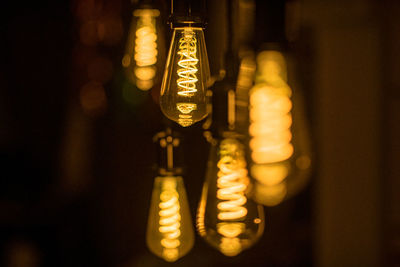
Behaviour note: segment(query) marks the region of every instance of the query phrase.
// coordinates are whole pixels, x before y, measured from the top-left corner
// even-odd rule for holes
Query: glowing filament
[[[163,248],[163,256],[166,260],[170,261],[174,261],[178,258],[179,254],[178,248],[180,244],[179,238],[181,234],[180,227],[181,216],[180,215],[179,195],[176,190],[176,182],[172,181],[166,181],[163,185],[162,192],[160,195],[160,199],[161,201],[159,205],[160,209],[159,214],[160,218],[159,223],[159,232],[163,234],[163,239],[161,240],[161,244]]]
[[[231,222],[229,223],[220,223],[217,225],[217,229],[219,233],[224,236],[221,239],[220,248],[223,253],[228,256],[234,256],[238,254],[242,251],[242,246],[240,240],[237,236],[238,236],[244,231],[245,225],[244,223],[235,222]]]
[[[129,44],[130,49],[123,58],[122,65],[127,68],[131,66],[133,67],[129,69],[130,75],[133,75],[136,84],[139,89],[146,90],[150,89],[153,85],[153,80],[156,74],[157,54],[158,56],[157,43],[156,20],[155,18],[159,16],[159,11],[154,9],[139,9],[134,11],[133,15],[137,17],[135,37],[134,40],[135,40],[134,44]],[[133,38],[128,41],[133,42]]]
[[[249,181],[245,158],[241,150],[240,145],[237,141],[230,139],[226,139],[221,144],[220,153],[221,157],[217,165],[219,169],[217,183],[217,198],[221,201],[216,205],[219,212],[217,217],[221,221],[217,226],[217,232],[223,236],[220,246],[221,250],[225,255],[232,256],[236,255],[241,252],[242,248],[240,241],[238,237],[244,230],[244,225],[242,222],[246,216],[248,211],[244,206],[247,201],[245,194]]]
[[[184,36],[180,38],[179,43],[179,49],[178,54],[180,58],[178,62],[179,67],[176,74],[180,77],[177,80],[178,90],[178,94],[182,96],[192,96],[196,91],[197,93],[196,83],[198,80],[196,74],[198,70],[196,66],[199,60],[196,57],[197,47],[197,41],[194,32],[189,28],[185,28],[184,32]]]
[[[180,125],[184,126],[185,127],[190,125],[194,123],[193,122],[192,116],[190,113],[195,110],[197,109],[197,105],[192,103],[177,103],[177,108],[180,112],[178,121]]]
[[[243,155],[240,150],[239,146],[240,145],[233,140],[227,139],[221,143],[221,157],[217,165],[219,169],[217,183],[218,188],[216,197],[222,201],[216,207],[221,211],[218,215],[218,219],[223,220],[236,220],[245,217],[247,213],[247,209],[243,205],[248,201],[244,193],[247,188],[249,178],[247,177],[248,172],[246,168],[246,163]]]
[[[254,162],[259,164],[266,163],[272,163],[282,161],[290,158],[293,153],[293,147],[291,143],[291,139],[292,137],[290,129],[292,122],[292,118],[290,112],[292,105],[290,98],[287,95],[279,93],[279,88],[272,88],[267,86],[258,88],[250,95],[250,114],[251,124],[249,130],[251,136],[250,145],[252,152],[252,158]],[[277,93],[274,89],[278,91]]]
[[[282,54],[276,51],[263,51],[257,56],[259,77],[260,82],[250,91],[250,123],[249,132],[252,137],[250,141],[250,147],[252,150],[252,158],[255,163],[260,164],[280,162],[285,160],[291,157],[293,153],[293,147],[291,143],[292,136],[291,131],[292,117],[290,112],[292,107],[291,97],[291,91],[286,82],[286,63]]]
[[[223,201],[218,204],[217,207],[220,211],[218,215],[218,219],[223,220],[229,220],[238,219],[244,217],[247,213],[247,209],[241,206],[247,202],[245,195],[244,197],[244,192],[247,187],[246,181],[247,177],[247,170],[239,167],[232,164],[233,161],[231,157],[227,156],[221,159],[218,164],[219,169],[217,183],[218,189],[217,194],[217,198]]]

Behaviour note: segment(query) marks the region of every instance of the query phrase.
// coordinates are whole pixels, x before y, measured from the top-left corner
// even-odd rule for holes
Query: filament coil
[[[133,38],[130,37],[128,46],[130,50],[123,56],[122,65],[128,69],[128,74],[130,78],[140,90],[148,90],[153,86],[156,73],[156,67],[158,51],[157,42],[156,19],[159,15],[159,11],[155,9],[136,9],[133,14],[137,19],[135,27],[136,30],[133,44]]]
[[[178,54],[180,57],[178,64],[180,68],[178,68],[177,73],[179,77],[177,80],[178,90],[179,88],[178,94],[184,96],[190,96],[197,92],[196,83],[198,80],[196,74],[198,70],[196,66],[199,60],[196,58],[197,46],[197,40],[193,31],[189,29],[185,29],[184,36],[180,38],[179,43],[179,49]]]
[[[166,259],[171,260],[175,260],[178,256],[178,248],[180,244],[179,238],[181,234],[180,227],[180,223],[181,219],[180,212],[179,196],[177,192],[171,184],[167,183],[166,184],[163,191],[160,196],[161,201],[159,205],[160,210],[159,213],[160,218],[159,223],[159,232],[162,233],[163,237],[161,241],[161,244],[164,248],[163,254]]]
[[[247,201],[245,194],[244,194],[248,184],[248,172],[246,168],[246,163],[243,155],[238,152],[238,144],[230,142],[230,140],[224,140],[228,142],[221,144],[221,154],[222,156],[217,165],[219,169],[217,184],[218,189],[217,192],[217,198],[222,201],[216,206],[220,211],[218,215],[218,220],[235,220],[243,218],[247,215],[247,209],[243,206]]]
[[[156,31],[154,27],[151,23],[151,21],[145,23],[150,25],[144,26],[140,28],[136,31],[135,52],[134,58],[137,66],[142,67],[153,65],[157,62],[157,42],[156,44],[157,36]],[[150,20],[152,19],[144,17],[143,21]]]
[[[292,135],[290,129],[292,122],[292,118],[290,112],[292,105],[290,98],[287,95],[273,92],[273,90],[278,88],[263,87],[258,89],[251,94],[250,101],[251,105],[250,112],[250,117],[252,122],[249,129],[250,134],[252,138],[250,141],[250,146],[252,150],[252,158],[254,162],[259,164],[279,162],[290,158],[293,153],[293,147],[291,143]]]
[[[238,236],[244,231],[245,227],[243,221],[248,212],[247,208],[243,206],[248,202],[245,193],[249,181],[248,172],[246,168],[246,163],[240,143],[233,139],[225,139],[220,146],[220,159],[217,165],[219,169],[217,183],[217,198],[221,201],[217,204],[217,208],[219,211],[217,218],[221,221],[217,225],[217,231],[222,237],[219,245],[221,252],[228,256],[234,256],[241,252],[242,248],[242,244]]]

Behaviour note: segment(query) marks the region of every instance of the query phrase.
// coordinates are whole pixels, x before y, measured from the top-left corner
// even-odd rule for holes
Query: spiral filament
[[[207,53],[205,45],[204,33],[202,28],[198,27],[182,26],[184,27],[174,27],[171,43],[169,50],[162,82],[160,90],[160,104],[161,110],[166,117],[176,122],[182,126],[187,127],[203,119],[208,115],[206,90],[209,83],[210,74]]]
[[[272,163],[282,161],[290,158],[293,153],[293,147],[291,143],[291,139],[292,137],[290,128],[292,123],[292,118],[290,112],[292,105],[290,98],[283,93],[279,92],[280,88],[266,87],[259,88],[250,95],[250,112],[251,124],[249,130],[251,137],[250,146],[252,150],[252,159],[257,163]]]
[[[165,260],[170,261],[175,261],[179,257],[179,253],[178,248],[180,246],[180,242],[179,238],[181,234],[180,227],[180,223],[181,219],[180,212],[179,195],[176,189],[176,182],[173,180],[167,180],[163,183],[162,190],[160,195],[159,214],[160,217],[159,222],[159,231],[162,235],[161,244],[163,248],[162,254]]]
[[[252,150],[252,160],[258,164],[273,163],[283,161],[291,157],[293,153],[293,147],[291,143],[292,136],[291,131],[292,117],[290,112],[292,107],[291,97],[291,90],[286,83],[285,62],[281,53],[274,51],[264,51],[258,56],[259,70],[261,78],[263,82],[257,84],[250,90],[250,121],[249,132],[251,136],[250,147]]]
[[[220,149],[220,159],[217,164],[219,169],[217,183],[217,198],[221,201],[216,205],[219,212],[217,217],[220,222],[217,225],[217,231],[222,237],[220,246],[221,252],[228,256],[234,256],[241,252],[242,248],[240,240],[238,237],[244,230],[246,226],[242,222],[246,216],[248,211],[244,206],[247,201],[245,194],[249,181],[248,174],[246,167],[246,163],[243,152],[238,141],[231,139],[226,139],[221,142]]]
[[[157,53],[158,55],[157,45],[156,18],[159,16],[159,11],[155,9],[139,9],[134,11],[133,15],[137,18],[134,46],[134,48],[128,50],[134,50],[126,53],[121,64],[125,67],[128,67],[132,65],[131,58],[133,55],[134,65],[129,71],[133,72],[129,75],[134,75],[136,84],[139,89],[146,90],[150,89],[153,85],[153,80],[156,74]],[[133,42],[133,40],[128,40],[128,42]]]
[[[218,185],[217,196],[222,201],[217,206],[220,211],[217,219],[224,220],[229,220],[243,218],[247,213],[246,208],[242,207],[246,202],[247,200],[244,195],[247,185],[247,172],[244,159],[242,161],[233,158],[234,155],[230,154],[236,149],[234,144],[230,144],[222,143],[221,153],[228,153],[221,158],[217,165],[219,168],[217,184]]]
[[[196,74],[198,70],[196,66],[199,60],[197,58],[197,40],[195,34],[191,28],[185,28],[183,33],[183,37],[179,38],[179,47],[178,54],[180,57],[178,64],[180,68],[177,69],[177,75],[180,77],[177,79],[178,91],[178,95],[190,97],[196,92],[197,92],[196,83],[198,80]]]
[[[191,125],[193,122],[192,116],[190,113],[195,110],[197,109],[197,105],[192,103],[177,103],[177,109],[180,113],[179,116],[178,123],[184,127]]]
[[[291,142],[292,136],[291,129],[292,121],[291,108],[292,110],[291,91],[286,82],[286,64],[282,54],[275,51],[263,51],[258,55],[259,78],[263,81],[256,84],[250,91],[250,121],[249,132],[251,137],[249,145],[252,151],[251,155],[252,160],[255,164],[251,167],[251,174],[258,182],[254,188],[254,194],[257,201],[268,206],[273,206],[278,204],[285,198],[287,191],[287,186],[285,180],[290,171],[290,164],[286,161],[292,157],[294,150]]]

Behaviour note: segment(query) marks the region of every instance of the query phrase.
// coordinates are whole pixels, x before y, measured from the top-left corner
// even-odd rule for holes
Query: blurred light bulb
[[[203,31],[202,28],[188,27],[174,28],[173,35],[167,61],[160,93],[160,103],[161,109],[165,116],[184,127],[189,126],[196,122],[201,120],[207,116],[207,98],[206,93],[209,76],[209,66]]]
[[[199,233],[208,243],[222,252],[225,256],[235,256],[255,243],[263,233],[264,227],[264,214],[262,206],[258,205],[251,199],[247,198],[246,194],[248,190],[249,180],[243,145],[236,138],[226,138],[215,142],[211,148],[206,179],[203,188],[197,215],[197,229]]]
[[[156,62],[157,64],[158,50],[158,40],[156,20],[160,13],[158,9],[136,9],[133,13],[133,17],[127,42],[126,51],[122,60],[122,64],[126,71],[127,76],[140,90],[149,90],[154,84],[157,71]]]
[[[184,185],[182,177],[178,176],[165,176],[155,178],[149,215],[147,227],[147,233],[146,237],[147,245],[151,252],[169,262],[173,262],[187,254],[193,246],[194,242],[194,234],[191,217]]]
[[[251,174],[256,181],[253,194],[256,201],[268,206],[275,206],[285,199],[289,194],[293,194],[303,187],[308,177],[311,162],[308,136],[302,109],[301,102],[295,106],[292,102],[292,91],[286,81],[286,62],[284,57],[279,51],[261,51],[257,57],[257,70],[256,83],[249,93],[249,111],[250,123],[249,127],[251,156],[252,161]],[[297,119],[292,116],[292,108],[297,108]],[[299,165],[299,160],[305,163]]]

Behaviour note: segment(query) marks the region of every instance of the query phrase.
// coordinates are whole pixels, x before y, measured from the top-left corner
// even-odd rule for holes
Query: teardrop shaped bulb
[[[160,54],[159,52],[160,48],[160,39],[158,26],[157,24],[157,20],[160,14],[159,10],[155,9],[136,9],[133,14],[126,46],[126,50],[122,60],[122,66],[124,67],[127,78],[138,88],[142,90],[149,90],[155,84],[157,76],[157,64]]]
[[[207,106],[207,95],[206,97],[207,84],[210,74],[207,54],[203,30],[202,28],[184,27],[174,29],[174,30],[165,70],[161,88],[160,99],[161,110],[166,117],[185,127],[189,126],[196,122],[201,120],[206,117],[208,113]]]
[[[185,189],[182,177],[176,176],[166,176],[164,177],[156,177],[154,183],[147,227],[146,241],[147,245],[151,252],[169,262],[173,262],[184,256],[192,249],[194,242],[194,232],[189,208]]]
[[[300,94],[294,94],[287,83],[287,73],[286,59],[280,51],[267,50],[259,53],[257,57],[257,69],[256,82],[249,92],[249,113],[250,123],[249,127],[251,156],[252,164],[251,169],[251,175],[255,180],[253,191],[254,198],[258,203],[268,206],[274,206],[301,190],[307,182],[310,172],[311,159],[310,152],[310,144],[301,99],[292,97]]]
[[[235,256],[252,246],[261,236],[264,230],[265,221],[263,207],[259,205],[245,195],[248,190],[250,180],[248,174],[246,161],[244,151],[244,145],[238,140],[234,138],[228,138],[215,142],[211,147],[205,183],[204,182],[201,198],[198,209],[197,218],[197,229],[199,233],[209,244],[217,249],[226,256]]]

